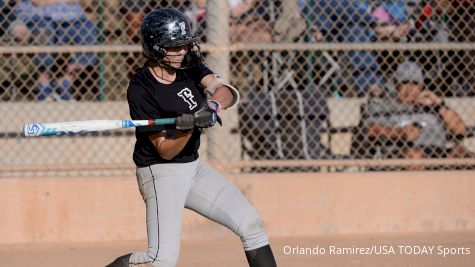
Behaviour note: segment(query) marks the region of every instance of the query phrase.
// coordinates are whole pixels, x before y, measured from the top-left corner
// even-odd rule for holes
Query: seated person
[[[376,41],[376,36],[369,26],[375,24],[375,18],[367,11],[367,7],[371,4],[371,1],[328,0],[319,0],[309,1],[299,0],[299,5],[301,9],[302,13],[310,24],[315,41],[343,43],[371,43]],[[382,82],[382,76],[378,69],[377,54],[373,51],[363,51],[353,50],[338,53],[338,62],[341,66],[344,73],[348,73],[347,77],[342,77],[342,82],[340,86],[341,93],[346,97],[362,97],[367,94],[368,88],[379,87]]]
[[[272,38],[271,34],[272,28],[267,14],[268,10],[265,9],[266,2],[261,2],[253,0],[248,1],[242,0],[229,0],[230,24],[229,31],[230,43],[268,43],[272,42]]]
[[[404,1],[386,1],[377,6],[372,10],[371,15],[375,18],[376,22],[373,27],[375,34],[379,41],[395,41],[395,42],[403,40],[409,32],[411,28],[411,24],[407,17],[408,17],[408,12],[405,5]]]
[[[362,125],[365,130],[367,138],[378,141],[382,146],[378,156],[382,158],[402,158],[413,159],[447,157],[472,157],[474,154],[466,149],[462,144],[457,144],[453,147],[447,149],[448,141],[446,137],[449,133],[454,136],[463,136],[467,134],[467,127],[457,113],[449,107],[445,105],[443,100],[432,92],[424,89],[424,80],[421,68],[414,62],[406,61],[399,65],[394,75],[394,85],[386,92],[387,96],[372,99],[367,103]],[[419,166],[412,166],[411,169],[423,169]]]
[[[464,1],[434,0],[432,1],[425,1],[415,23],[416,30],[413,34],[413,39],[419,42],[437,43],[458,42],[474,42],[466,39],[473,31],[473,13],[474,1]],[[464,50],[448,50],[443,52],[430,50],[421,51],[420,59],[421,63],[426,60],[427,64],[423,64],[424,72],[433,77],[433,81],[443,80],[443,83],[434,82],[426,85],[432,89],[440,91],[443,96],[457,96],[474,95],[473,86],[473,70],[472,59],[468,59],[466,55],[474,51]],[[470,29],[467,31],[467,25]]]
[[[7,34],[9,28],[11,23],[16,19],[13,13],[13,7],[14,7],[16,3],[15,2],[17,1],[9,0],[0,0],[0,37],[3,37],[4,34]],[[2,39],[2,45],[4,41],[2,38]]]
[[[96,26],[87,17],[78,0],[24,0],[15,6],[15,14],[17,18],[15,32],[20,29],[24,31],[26,27],[31,33],[28,35],[19,30],[21,36],[42,36],[41,41],[32,42],[29,38],[21,38],[15,35],[15,39],[34,44],[51,46],[70,45],[92,45],[96,43],[98,32]],[[77,99],[91,89],[84,86],[94,87],[94,79],[98,77],[95,69],[98,63],[98,57],[92,53],[75,53],[70,56],[54,53],[40,53],[35,56],[35,64],[38,68],[38,100],[44,100],[50,98],[54,100],[68,100],[74,97]]]

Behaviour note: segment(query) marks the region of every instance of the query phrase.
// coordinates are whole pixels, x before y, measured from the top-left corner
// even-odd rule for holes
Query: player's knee
[[[155,267],[175,267],[177,263],[177,260],[171,261],[167,260],[163,259],[165,260],[156,261],[151,264]]]
[[[244,225],[241,230],[241,238],[245,251],[250,250],[258,248],[269,244],[268,236],[264,228],[264,223],[258,216]]]
[[[150,261],[154,267],[175,267],[178,261],[179,255],[178,251],[174,252],[168,253],[163,253],[161,252],[157,254],[155,253],[153,257],[150,257],[152,255],[150,254],[149,254]],[[150,249],[149,247],[149,253],[150,251],[151,247]]]

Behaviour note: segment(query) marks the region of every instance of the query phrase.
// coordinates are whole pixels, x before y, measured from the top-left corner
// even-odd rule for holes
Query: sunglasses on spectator
[[[405,81],[401,81],[400,84],[403,85],[413,84],[414,85],[418,85],[421,83],[417,81],[407,80],[403,80]]]

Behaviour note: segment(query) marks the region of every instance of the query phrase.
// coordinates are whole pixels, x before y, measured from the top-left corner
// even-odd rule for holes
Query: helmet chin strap
[[[191,55],[187,52],[184,57],[182,61],[172,61],[168,58],[171,57],[183,56],[183,54],[166,55],[165,57],[160,60],[156,61],[151,61],[147,64],[152,68],[152,70],[156,77],[160,77],[159,78],[169,82],[174,82],[171,80],[169,80],[164,77],[163,73],[164,69],[172,73],[176,73],[177,70],[181,70],[186,69],[192,67],[190,66],[181,67],[177,68],[171,65],[173,63],[182,63],[186,61],[191,61]],[[156,72],[155,67],[160,67],[161,72],[161,76]]]
[[[180,56],[181,54],[172,55],[167,55],[167,50],[166,52],[165,48],[156,45],[152,48],[160,54],[160,59],[154,58],[156,59],[152,62],[151,60],[149,63],[150,66],[159,66],[167,69],[176,71],[177,70],[181,68],[176,68],[172,66],[171,67],[171,63],[180,63],[178,62],[174,62],[169,60],[167,61],[164,59],[168,56],[168,57],[172,56]]]
[[[164,58],[160,60],[148,60],[147,65],[153,68],[158,67],[169,70],[175,72],[180,69],[183,69],[181,68],[176,68],[171,65],[173,63],[177,63],[179,62],[175,62],[168,60],[167,60]]]
[[[186,69],[181,67],[177,68],[171,65],[173,63],[182,63],[180,62],[174,62],[169,60],[165,60],[163,59],[157,62],[158,67],[159,66],[166,69],[171,70],[175,72],[178,70],[184,69]]]
[[[163,74],[164,70],[165,69],[173,73],[176,73],[176,69],[172,68],[168,65],[169,66],[165,66],[165,64],[162,64],[158,62],[149,62],[149,64],[148,64],[155,76],[165,81],[172,82],[174,81],[172,80],[166,79]],[[160,69],[161,75],[158,74],[155,69],[156,67],[160,67]]]

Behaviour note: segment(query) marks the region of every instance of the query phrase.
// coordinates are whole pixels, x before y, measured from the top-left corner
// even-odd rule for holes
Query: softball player
[[[239,236],[242,242],[250,267],[271,267],[276,265],[262,221],[256,211],[236,187],[214,169],[199,160],[198,150],[200,143],[201,128],[210,127],[221,121],[217,114],[222,108],[226,109],[234,107],[238,103],[239,93],[234,87],[224,82],[205,66],[201,58],[200,50],[187,17],[182,13],[174,9],[158,9],[147,14],[141,24],[141,40],[144,54],[147,59],[146,64],[131,78],[127,94],[131,118],[140,120],[170,117],[177,117],[177,125],[169,126],[136,127],[136,141],[133,158],[137,168],[136,172],[138,185],[146,205],[146,220],[148,240],[148,250],[125,255],[118,258],[108,266],[119,267],[139,264],[150,263],[157,267],[171,267],[176,265],[179,256],[181,227],[184,208],[191,209],[208,218],[225,226]]]

